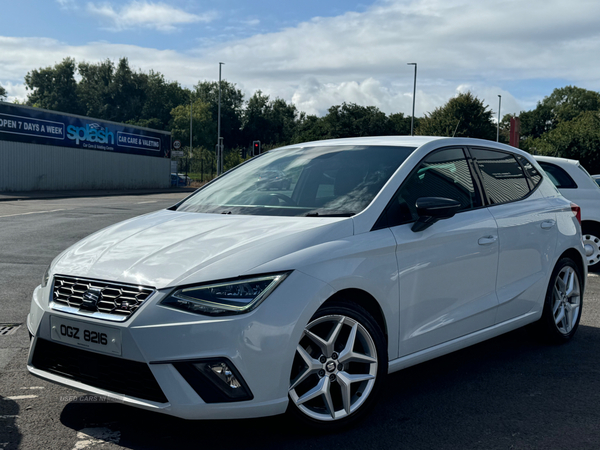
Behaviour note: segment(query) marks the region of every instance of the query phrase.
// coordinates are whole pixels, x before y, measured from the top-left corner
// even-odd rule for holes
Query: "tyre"
[[[584,223],[582,229],[582,238],[586,253],[588,264],[588,270],[592,272],[600,272],[600,225],[592,223]]]
[[[291,373],[289,393],[290,401],[288,411],[293,415],[313,428],[323,430],[334,430],[346,427],[363,417],[373,406],[387,374],[388,366],[387,343],[381,328],[365,309],[355,304],[335,301],[326,305],[316,313],[306,327],[298,344]]]
[[[542,317],[538,323],[537,329],[543,339],[552,343],[563,343],[572,338],[578,327],[582,311],[583,287],[581,272],[575,263],[569,258],[562,258],[557,264],[553,271],[546,295]]]

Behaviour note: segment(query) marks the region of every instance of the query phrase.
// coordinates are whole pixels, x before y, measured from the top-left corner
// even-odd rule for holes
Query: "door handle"
[[[541,228],[546,230],[550,229],[554,227],[556,223],[555,220],[547,220],[541,223]]]
[[[487,236],[480,238],[479,237],[478,244],[481,245],[490,245],[497,241],[498,238],[499,237],[490,235],[491,236]]]

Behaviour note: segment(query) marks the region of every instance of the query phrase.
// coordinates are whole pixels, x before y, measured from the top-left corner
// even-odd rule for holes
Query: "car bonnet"
[[[353,234],[353,223],[351,218],[279,217],[206,214],[163,210],[114,225],[98,232],[75,244],[56,258],[51,267],[52,274],[58,274],[150,286],[158,288],[230,278],[252,273],[252,269],[274,259],[327,241],[344,238]],[[281,270],[290,270],[295,267],[282,267]]]

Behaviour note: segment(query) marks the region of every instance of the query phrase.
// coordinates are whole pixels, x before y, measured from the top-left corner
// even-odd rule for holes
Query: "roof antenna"
[[[452,137],[455,137],[456,132],[461,121],[461,120],[460,118],[456,126],[453,134]]]

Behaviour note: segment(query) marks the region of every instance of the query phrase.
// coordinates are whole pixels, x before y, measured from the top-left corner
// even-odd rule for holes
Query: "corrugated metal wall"
[[[66,190],[73,189],[124,189],[165,188],[170,186],[170,159],[91,150],[23,143],[0,140],[0,191]]]

